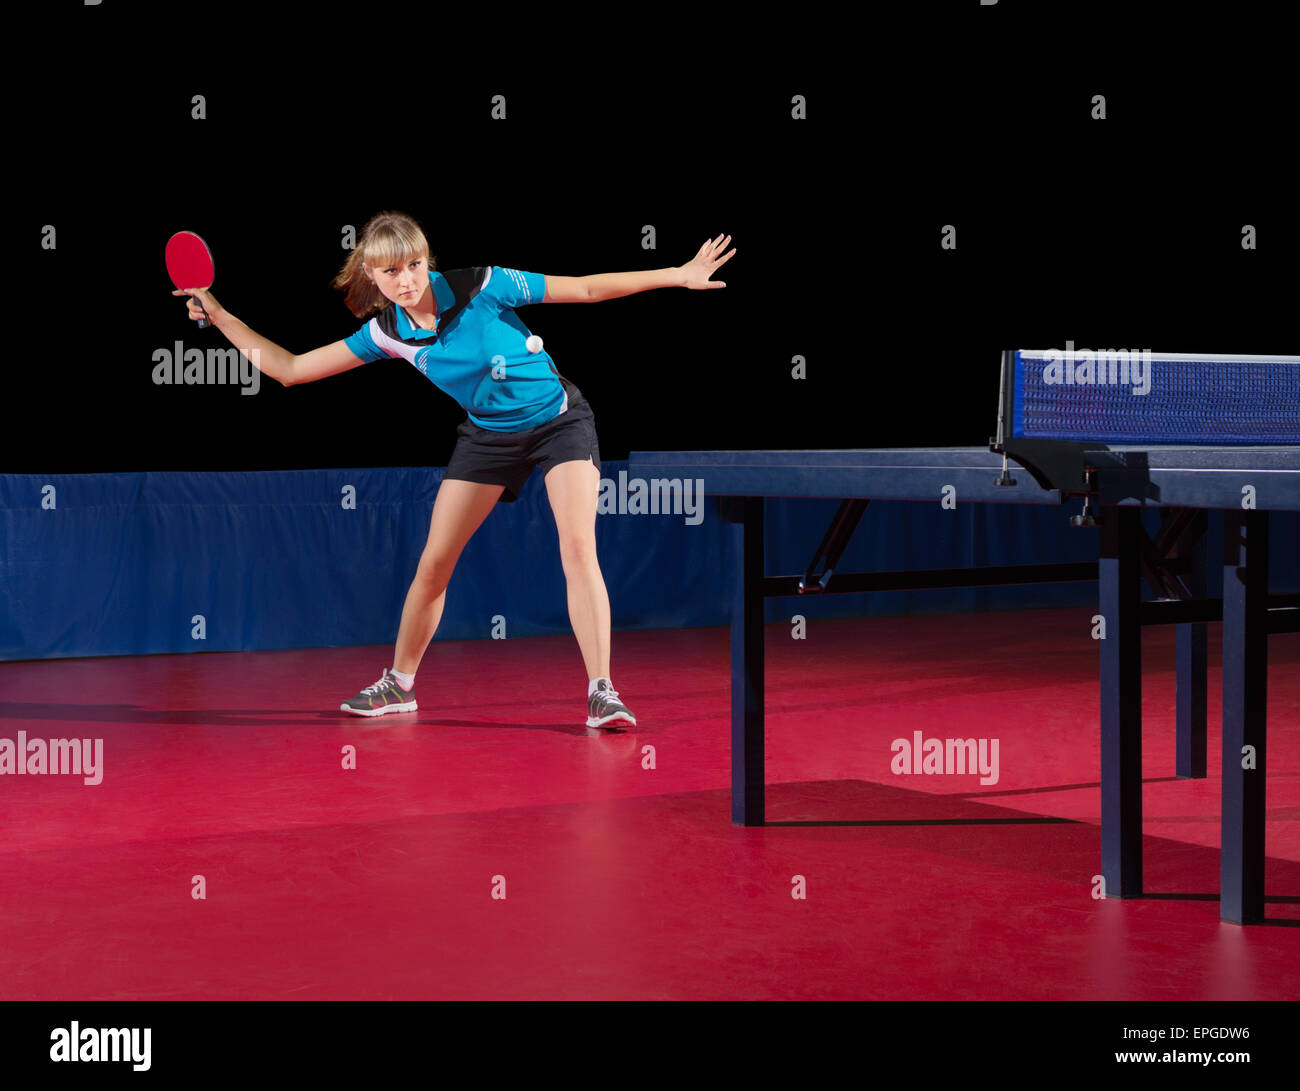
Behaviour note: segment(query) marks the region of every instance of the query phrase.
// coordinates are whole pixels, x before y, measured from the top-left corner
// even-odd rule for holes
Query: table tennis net
[[[1007,436],[1120,443],[1280,445],[1300,443],[1300,357],[1165,354],[1120,350],[1096,353],[1018,350],[1014,356],[1006,398]]]

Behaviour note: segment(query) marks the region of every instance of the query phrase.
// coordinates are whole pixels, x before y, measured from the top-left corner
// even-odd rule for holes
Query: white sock
[[[589,699],[596,689],[599,682],[603,680],[612,690],[612,682],[607,678],[597,678],[589,681],[588,693],[587,695]]]
[[[390,673],[397,681],[403,690],[410,691],[413,686],[414,674],[405,674],[394,669],[390,669]]]

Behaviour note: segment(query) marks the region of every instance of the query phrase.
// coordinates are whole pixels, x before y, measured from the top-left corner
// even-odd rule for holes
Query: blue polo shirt
[[[551,420],[567,409],[567,392],[548,352],[529,353],[525,343],[531,332],[515,313],[515,308],[544,300],[545,275],[494,266],[443,272],[428,271],[437,306],[436,328],[429,332],[413,324],[402,307],[393,304],[344,340],[351,353],[366,363],[385,358],[404,358],[465,409],[470,420],[483,429],[505,432],[523,431]]]

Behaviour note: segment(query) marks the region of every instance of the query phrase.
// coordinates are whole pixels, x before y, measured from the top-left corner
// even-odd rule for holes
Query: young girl
[[[691,261],[677,268],[577,277],[548,276],[495,266],[436,272],[424,232],[411,217],[384,211],[368,221],[358,245],[334,280],[354,316],[370,318],[353,336],[298,356],[258,335],[202,289],[184,289],[191,320],[205,317],[263,372],[286,386],[318,380],[381,358],[404,357],[467,411],[434,505],[428,538],[404,605],[391,669],[339,708],[364,717],[417,710],[414,675],[442,616],[446,589],[461,552],[498,500],[514,503],[534,467],[540,467],[557,526],[570,618],[588,674],[587,725],[595,728],[615,721],[636,722],[610,681],[610,606],[596,554],[595,524],[601,463],[592,411],[577,388],[562,376],[514,311],[533,302],[597,302],[671,285],[703,290],[726,287],[710,276],[737,252],[722,253],[731,236],[706,241]]]

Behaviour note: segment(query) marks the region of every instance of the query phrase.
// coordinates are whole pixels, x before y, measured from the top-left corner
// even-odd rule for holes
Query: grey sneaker
[[[633,714],[621,701],[618,694],[604,678],[597,682],[597,687],[591,694],[588,702],[589,716],[585,726],[592,727],[600,727],[614,721],[624,721],[636,726],[636,720]]]
[[[378,716],[390,713],[416,711],[418,707],[412,690],[403,690],[386,667],[379,682],[365,688],[357,695],[341,704],[340,710],[362,716]]]

